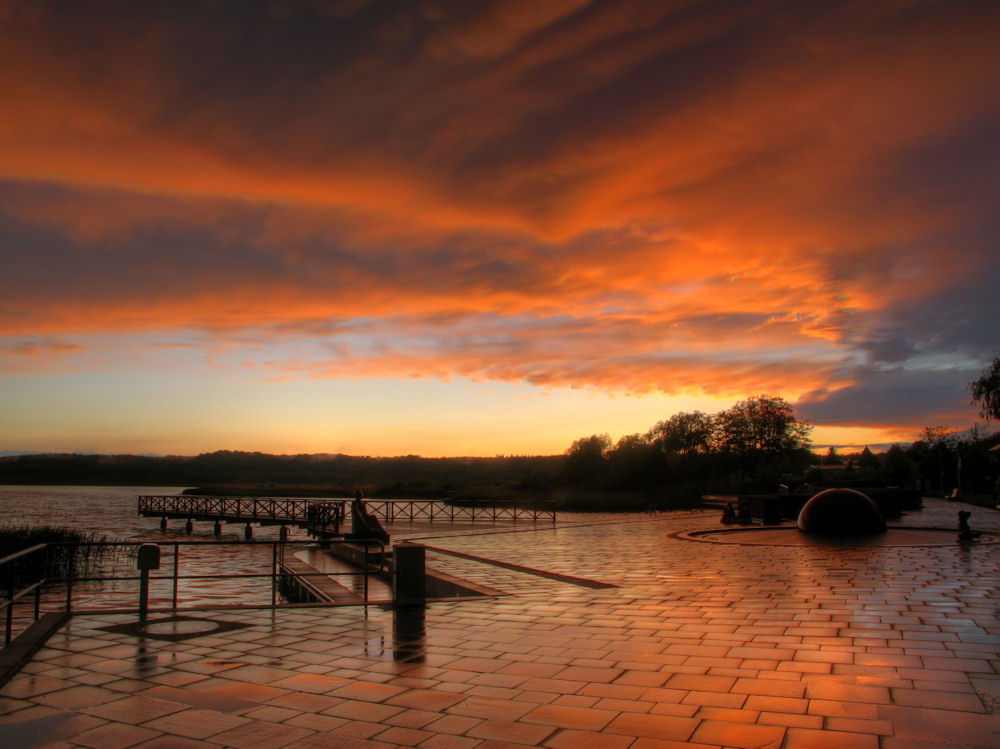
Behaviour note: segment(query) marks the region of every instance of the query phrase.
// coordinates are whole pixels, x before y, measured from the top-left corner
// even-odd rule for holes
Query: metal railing
[[[4,581],[4,596],[0,603],[0,608],[4,613],[4,645],[9,644],[14,636],[15,608],[31,599],[31,622],[39,619],[43,605],[50,610],[72,613],[81,587],[92,583],[98,588],[85,594],[99,604],[87,611],[140,610],[144,608],[139,596],[143,576],[137,568],[138,542],[64,542],[39,544],[0,559],[0,580]],[[282,601],[278,591],[281,577],[312,578],[363,577],[363,603],[368,606],[369,576],[383,574],[386,570],[385,548],[380,541],[373,541],[379,548],[377,554],[371,552],[366,544],[363,563],[357,572],[291,572],[283,566],[287,547],[321,549],[314,541],[273,541],[174,541],[148,542],[166,550],[166,562],[148,574],[148,581],[158,586],[169,585],[170,595],[162,596],[158,609],[180,610],[211,607],[204,593],[192,593],[187,601],[181,595],[182,583],[204,583],[212,581],[246,581],[270,579],[270,607],[293,605]],[[182,549],[193,557],[196,550],[207,550],[234,545],[244,550],[271,546],[270,570],[258,573],[181,574]],[[119,568],[103,575],[93,554],[81,554],[81,549],[108,549],[112,566]],[[230,586],[222,585],[216,592],[241,598],[246,587],[237,583]],[[134,601],[135,605],[108,606],[106,602],[115,598]],[[89,556],[92,560],[77,574],[80,556]],[[106,590],[105,584],[116,586],[117,590]],[[251,560],[251,564],[259,564],[264,559]],[[329,600],[315,605],[332,605]],[[252,606],[268,605],[262,601]],[[131,569],[121,568],[127,562]]]
[[[19,551],[0,559],[0,566],[6,573],[5,598],[0,606],[4,608],[5,631],[4,642],[5,646],[11,642],[14,608],[17,602],[28,596],[33,594],[34,604],[34,621],[39,618],[41,591],[47,580],[43,577],[21,586],[21,581],[18,576],[18,567],[23,567],[26,562],[46,549],[48,545],[43,543]]]
[[[551,509],[525,508],[513,503],[489,502],[456,503],[439,500],[415,500],[411,499],[395,500],[388,499],[384,500],[367,498],[365,502],[367,511],[378,519],[390,522],[404,520],[414,521],[439,519],[476,521],[481,520],[509,520],[556,521],[555,511]]]

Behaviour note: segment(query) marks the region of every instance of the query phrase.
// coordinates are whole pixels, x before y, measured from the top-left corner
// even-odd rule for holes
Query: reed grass
[[[9,576],[13,573],[15,588],[30,584],[44,578],[59,578],[65,576],[72,567],[74,576],[89,575],[134,556],[136,543],[120,543],[94,533],[86,534],[64,528],[17,526],[0,526],[0,559],[7,556],[39,544],[48,544],[44,550],[22,557],[0,569],[0,584],[9,585]]]

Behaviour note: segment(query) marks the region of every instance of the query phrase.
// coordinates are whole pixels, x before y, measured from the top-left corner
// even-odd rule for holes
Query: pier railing
[[[227,497],[194,495],[148,495],[138,497],[138,514],[145,516],[188,518],[227,519],[272,524],[304,525],[331,521],[336,518],[343,519],[347,499],[335,500],[296,498]]]
[[[143,516],[152,517],[268,524],[296,525],[307,528],[339,529],[346,516],[348,499],[269,498],[255,497],[226,497],[191,495],[157,495],[138,497],[138,513]],[[453,502],[436,499],[365,499],[365,505],[369,514],[385,522],[426,520],[477,521],[525,520],[555,522],[556,511],[549,507],[524,507],[514,502]]]
[[[42,543],[16,552],[0,559],[0,568],[5,578],[4,598],[0,606],[4,612],[5,633],[4,645],[10,644],[11,640],[15,605],[26,598],[33,602],[34,620],[40,617],[40,597],[47,580],[42,574],[24,573],[29,566],[36,566],[41,556],[48,548],[48,544]]]
[[[556,521],[555,510],[548,508],[528,508],[507,502],[494,502],[456,503],[437,500],[416,500],[410,499],[392,500],[365,499],[367,511],[379,519],[388,522],[398,521],[437,520],[461,521],[506,520]]]
[[[89,611],[141,611],[140,591],[143,578],[136,564],[141,544],[136,542],[40,543],[0,559],[0,580],[3,586],[0,601],[4,631],[4,646],[45,612],[68,614],[81,609],[81,590],[89,603],[83,607]],[[152,542],[163,552],[159,567],[148,573],[147,582],[154,592],[149,610],[205,609],[217,605],[241,605],[223,602],[226,597],[239,601],[247,596],[247,587],[255,581],[263,583],[256,592],[256,602],[242,605],[281,607],[295,604],[283,600],[279,593],[281,577],[293,574],[283,564],[285,554],[297,548],[316,548],[315,541],[174,541]],[[216,573],[205,571],[209,565],[196,554],[219,547],[237,547],[241,550],[258,549],[263,552],[246,565],[267,571]],[[385,551],[369,555],[366,548],[365,563],[357,572],[294,572],[295,578],[358,578],[363,580],[361,603],[368,604],[368,576],[382,574],[385,568]],[[112,562],[110,571],[77,560],[102,557],[95,549],[105,549]],[[181,573],[185,554],[192,568]],[[319,601],[316,605],[333,605],[333,601]],[[227,555],[226,563],[232,565],[234,557]],[[270,555],[262,547],[269,547]]]

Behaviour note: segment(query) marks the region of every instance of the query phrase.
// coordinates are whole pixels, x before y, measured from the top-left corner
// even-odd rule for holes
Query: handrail
[[[272,579],[271,605],[278,606],[277,579],[283,574],[279,560],[283,562],[286,546],[316,547],[316,542],[308,540],[273,540],[269,541],[148,541],[161,547],[173,547],[173,571],[166,574],[149,574],[149,581],[173,581],[171,607],[174,611],[180,609],[178,598],[178,582],[184,581]],[[34,593],[34,621],[40,617],[40,598],[42,589],[51,586],[65,585],[66,596],[62,611],[73,612],[73,587],[74,583],[105,582],[126,582],[141,581],[142,576],[138,574],[74,574],[76,549],[88,547],[138,547],[142,541],[98,541],[93,542],[51,542],[39,544],[12,554],[0,559],[0,569],[7,568],[6,596],[0,602],[0,611],[5,611],[5,645],[11,642],[13,627],[13,610],[19,601]],[[194,574],[179,574],[180,546],[190,547],[249,546],[272,546],[271,571],[262,573]],[[27,555],[47,549],[62,547],[72,549],[65,559],[66,569],[65,576],[53,576],[41,577],[19,588],[16,583],[16,566],[18,561]],[[368,577],[383,570],[386,546],[379,540],[373,539],[380,547],[378,568],[369,564],[367,544],[364,568],[358,572],[296,572],[296,577],[308,578],[319,577],[349,577],[364,576],[364,603],[368,604]]]
[[[49,545],[44,542],[40,544],[20,550],[0,559],[0,567],[22,557],[40,550],[47,547]]]
[[[33,590],[35,594],[35,621],[38,617],[40,589],[39,580],[21,590],[17,590],[17,565],[19,561],[35,553],[47,549],[47,544],[43,542],[8,555],[0,560],[0,567],[7,567],[6,597],[3,602],[5,625],[4,646],[10,643],[13,624],[13,616],[15,603]]]
[[[364,547],[365,551],[364,556],[364,601],[367,606],[369,595],[369,577],[371,570],[369,559],[369,544],[376,544],[380,547],[379,556],[379,561],[375,572],[382,573],[385,562],[385,543],[380,539],[373,539],[363,539]]]

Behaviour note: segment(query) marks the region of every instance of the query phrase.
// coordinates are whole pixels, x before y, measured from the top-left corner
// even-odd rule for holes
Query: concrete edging
[[[45,613],[23,631],[0,651],[0,688],[17,674],[20,670],[47,641],[70,617],[68,611]]]

